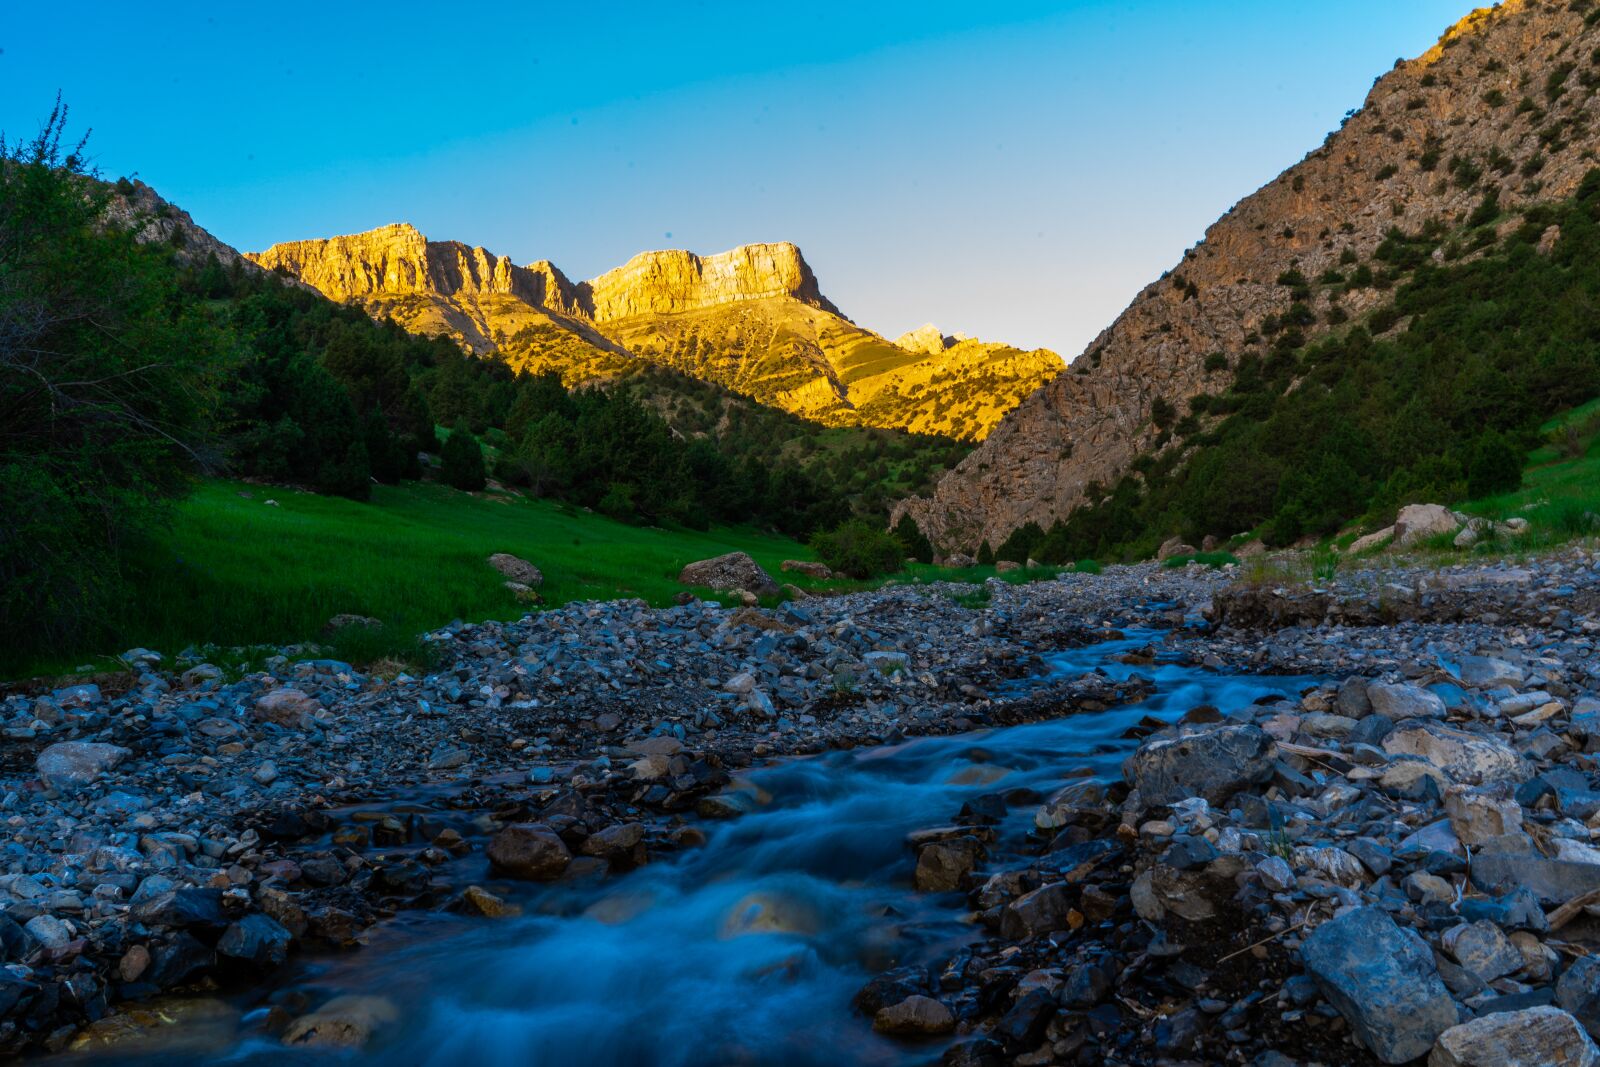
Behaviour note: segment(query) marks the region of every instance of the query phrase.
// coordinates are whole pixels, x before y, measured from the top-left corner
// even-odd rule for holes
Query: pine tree
[[[486,468],[481,445],[471,433],[464,418],[457,422],[441,451],[443,480],[449,485],[460,490],[474,492],[482,490],[486,484]]]

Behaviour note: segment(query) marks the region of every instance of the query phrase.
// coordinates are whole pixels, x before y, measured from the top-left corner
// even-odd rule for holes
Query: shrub
[[[445,483],[459,490],[473,492],[482,490],[486,484],[486,467],[481,446],[471,433],[464,419],[458,420],[448,439],[444,443],[441,453],[441,473]]]
[[[1467,492],[1469,496],[1476,499],[1513,491],[1521,486],[1522,455],[1504,435],[1491,431],[1479,437],[1472,447],[1468,464]]]
[[[986,566],[992,565],[996,562],[996,557],[987,540],[984,540],[981,545],[976,556],[976,561],[979,565]]]
[[[922,563],[932,563],[934,554],[932,544],[920,529],[917,523],[909,514],[904,514],[894,528],[894,535],[902,547],[905,557],[914,559]]]
[[[830,532],[818,533],[811,537],[810,546],[831,570],[858,579],[872,578],[898,570],[904,557],[904,549],[897,537],[863,520],[851,519]]]

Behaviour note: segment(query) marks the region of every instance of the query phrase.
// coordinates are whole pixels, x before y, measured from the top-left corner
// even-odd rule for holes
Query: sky
[[[825,294],[856,322],[891,337],[931,320],[946,330],[1077,356],[1143,286],[1171,267],[1225,209],[1315,148],[1397,58],[1419,55],[1474,4],[1468,0],[1056,0],[979,4],[941,0],[794,4],[723,2],[568,4],[117,3],[12,4],[0,17],[0,128],[12,138],[33,134],[59,91],[105,176],[138,175],[224,241],[244,250],[409,220],[431,238],[461,240],[525,262],[549,258],[574,279],[590,278],[646,249],[683,248],[706,254],[749,242],[788,240],[800,245]]]

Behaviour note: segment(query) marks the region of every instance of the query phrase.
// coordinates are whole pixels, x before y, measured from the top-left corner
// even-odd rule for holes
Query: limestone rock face
[[[334,300],[356,303],[376,318],[391,318],[414,334],[447,336],[480,355],[498,355],[519,369],[559,372],[569,385],[615,378],[644,362],[674,370],[827,424],[891,427],[971,439],[983,437],[1016,402],[1059,373],[1064,365],[1056,353],[979,342],[926,327],[902,347],[854,324],[821,293],[816,277],[796,245],[785,242],[748,245],[706,257],[679,250],[646,252],[588,282],[573,283],[548,260],[522,266],[480,247],[428,239],[413,226],[401,223],[354,235],[283,243],[247,256],[250,263],[308,284]]]
[[[646,252],[586,283],[586,301],[593,319],[602,322],[640,315],[664,315],[706,309],[740,301],[786,296],[839,316],[838,310],[821,294],[812,271],[794,244],[783,243],[747,245],[704,258],[682,250]]]
[[[1570,196],[1593,163],[1584,156],[1597,146],[1592,125],[1558,145],[1543,146],[1527,122],[1510,121],[1523,86],[1541,87],[1561,63],[1586,58],[1600,42],[1600,27],[1586,27],[1583,13],[1566,5],[1510,0],[1465,18],[1424,56],[1399,65],[1376,83],[1361,110],[1299,163],[1224,214],[1168,274],[1139,293],[1128,309],[1063,372],[1013,410],[976,451],[943,478],[930,498],[903,502],[893,518],[908,511],[940,550],[969,550],[984,540],[996,545],[1029,520],[1046,528],[1081,505],[1090,482],[1111,487],[1159,434],[1150,417],[1157,399],[1186,412],[1190,398],[1226,388],[1228,376],[1205,368],[1207,354],[1221,351],[1232,364],[1267,317],[1289,310],[1290,293],[1275,280],[1293,265],[1309,278],[1336,266],[1347,249],[1367,261],[1393,225],[1415,232],[1427,219],[1463,217],[1482,197],[1482,189],[1461,189],[1422,160],[1503,157],[1512,175],[1538,157],[1538,183],[1500,182],[1500,203],[1508,208]],[[1584,95],[1568,92],[1559,102],[1559,115],[1582,117]],[[1488,106],[1483,95],[1496,88],[1510,100],[1504,107]],[[1346,310],[1361,310],[1363,290],[1346,297]],[[1328,308],[1319,298],[1319,321]]]

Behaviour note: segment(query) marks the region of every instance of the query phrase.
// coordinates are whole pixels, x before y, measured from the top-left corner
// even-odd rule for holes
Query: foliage
[[[1271,546],[1326,536],[1357,517],[1381,522],[1406,502],[1445,502],[1515,488],[1523,451],[1536,441],[1536,427],[1552,415],[1600,394],[1600,248],[1600,171],[1595,171],[1569,201],[1526,209],[1522,225],[1478,256],[1438,264],[1431,254],[1453,238],[1442,224],[1389,233],[1376,254],[1395,296],[1368,321],[1310,343],[1281,336],[1266,349],[1248,348],[1237,357],[1232,385],[1202,405],[1214,422],[1184,450],[1172,448],[1146,456],[1105,495],[1047,531],[1033,556],[1054,564],[1077,558],[1145,558],[1174,529],[1191,542],[1257,528]],[[1548,255],[1537,252],[1538,239],[1552,224],[1561,226],[1562,239]],[[1403,322],[1405,328],[1380,338],[1373,330]]]
[[[916,522],[909,514],[904,514],[894,527],[893,532],[902,547],[904,556],[925,564],[931,564],[934,556],[933,546]]]
[[[896,536],[864,520],[854,519],[843,523],[831,532],[813,534],[809,546],[829,568],[837,573],[860,579],[871,578],[898,571],[905,555],[903,546]]]
[[[141,245],[131,233],[99,224],[110,194],[86,166],[83,143],[64,148],[65,109],[58,103],[35,138],[18,144],[0,138],[0,621],[0,635],[11,652],[81,639],[97,631],[105,609],[124,591],[119,552],[126,541],[159,521],[165,503],[181,495],[202,459],[221,345],[206,323],[187,309],[164,262],[168,253]]]
[[[470,492],[482,491],[486,484],[486,471],[482,446],[472,434],[465,419],[460,418],[441,448],[441,475],[445,483],[457,489]]]

